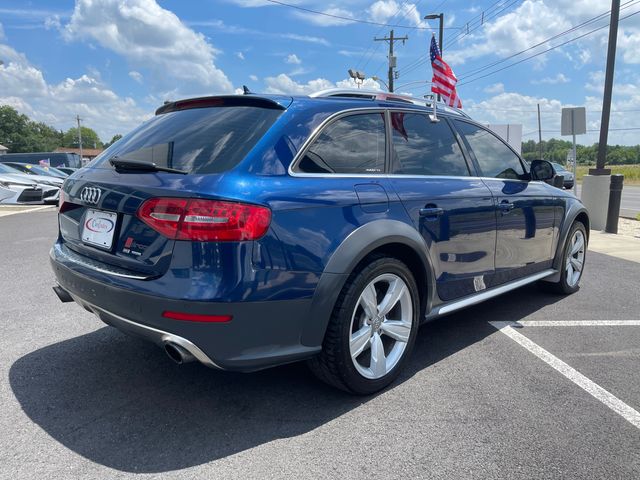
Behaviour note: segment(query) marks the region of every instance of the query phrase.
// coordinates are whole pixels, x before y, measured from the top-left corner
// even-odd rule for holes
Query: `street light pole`
[[[444,13],[434,14],[426,15],[423,19],[430,20],[439,19],[439,42],[438,47],[439,45],[441,55],[443,55],[443,45],[444,23]],[[437,101],[441,100],[440,93],[437,96]]]
[[[616,51],[620,4],[620,0],[612,0],[610,28],[609,33],[608,48],[606,70],[605,83],[599,142],[596,168],[588,170],[590,175],[611,175],[611,170],[605,168],[609,126],[611,103]]]

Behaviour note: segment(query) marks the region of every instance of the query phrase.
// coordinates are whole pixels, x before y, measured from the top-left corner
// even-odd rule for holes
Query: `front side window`
[[[455,123],[457,128],[469,145],[477,160],[483,175],[486,177],[522,180],[526,180],[527,176],[519,157],[502,141],[489,131],[483,128],[469,123],[455,120]]]
[[[307,150],[296,168],[298,172],[311,173],[360,174],[379,174],[384,173],[386,142],[384,117],[383,113],[372,113],[370,114],[357,114],[339,119],[327,126],[315,140]]]
[[[391,118],[392,136],[393,140],[392,173],[397,174],[418,175],[455,176],[468,176],[469,172],[466,162],[453,132],[445,119],[433,124],[426,115],[400,112],[391,112]]]

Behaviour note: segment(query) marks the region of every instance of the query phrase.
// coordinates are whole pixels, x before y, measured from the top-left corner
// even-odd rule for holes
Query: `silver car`
[[[0,173],[0,204],[37,203],[42,203],[43,190],[33,181],[26,179],[17,178],[10,174],[4,174]]]
[[[0,162],[0,175],[14,182],[21,183],[25,185],[29,185],[36,184],[41,193],[40,201],[44,201],[46,203],[57,203],[59,199],[59,192],[64,180],[56,177],[48,176],[35,175],[23,173],[16,169]]]

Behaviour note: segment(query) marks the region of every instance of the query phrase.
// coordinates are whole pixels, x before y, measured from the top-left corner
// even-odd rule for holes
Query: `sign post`
[[[586,133],[586,111],[585,107],[577,107],[573,108],[562,108],[561,133],[562,136],[572,135],[573,139],[573,162],[574,184],[574,193],[577,197],[577,164],[576,141],[576,135],[581,135]]]

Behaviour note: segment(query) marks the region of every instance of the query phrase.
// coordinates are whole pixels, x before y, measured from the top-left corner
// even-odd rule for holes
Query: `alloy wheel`
[[[349,344],[351,357],[356,370],[364,377],[370,379],[379,379],[391,371],[401,359],[409,341],[413,322],[413,304],[410,291],[404,280],[398,275],[387,273],[375,278],[364,288],[358,299],[352,315]]]
[[[585,256],[585,250],[586,246],[585,237],[581,230],[576,230],[572,237],[567,251],[567,255],[565,264],[566,272],[566,278],[567,284],[571,287],[576,286],[579,281],[583,271]]]

